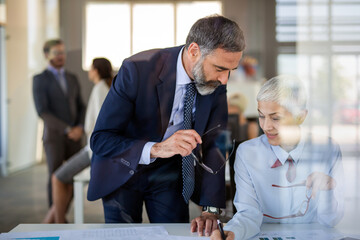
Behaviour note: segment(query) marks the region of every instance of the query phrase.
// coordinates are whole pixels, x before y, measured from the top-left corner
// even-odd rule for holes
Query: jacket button
[[[135,173],[133,172],[135,171],[131,170],[128,172],[132,175]]]

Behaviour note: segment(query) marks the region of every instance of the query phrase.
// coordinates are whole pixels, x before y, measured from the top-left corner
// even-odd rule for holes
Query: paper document
[[[135,239],[151,239],[151,236],[168,236],[168,232],[166,231],[165,227],[161,226],[156,226],[152,227],[140,227],[118,228],[87,229],[83,230],[72,230],[50,231],[29,232],[19,233],[2,233],[0,236],[0,240],[27,239],[36,240],[34,239],[45,240],[71,240],[75,239],[80,240],[84,239],[95,240],[115,240],[113,239],[121,240],[126,239],[130,240]]]
[[[277,231],[279,232],[273,231],[263,231],[251,240],[337,240],[341,238],[342,236],[341,234],[335,233],[326,232],[322,230],[307,230],[303,231]]]

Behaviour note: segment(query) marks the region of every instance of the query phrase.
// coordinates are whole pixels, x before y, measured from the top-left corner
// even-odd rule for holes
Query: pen
[[[225,240],[226,239],[222,224],[220,220],[218,219],[217,221],[218,225],[221,235],[222,239]]]

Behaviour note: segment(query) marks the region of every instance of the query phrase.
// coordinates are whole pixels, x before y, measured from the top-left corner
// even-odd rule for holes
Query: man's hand
[[[76,141],[80,140],[83,134],[83,128],[78,126],[76,126],[71,128],[67,135],[69,139],[74,140],[72,141]]]
[[[222,240],[221,234],[219,230],[217,229],[218,230],[213,231],[210,238],[212,240]],[[224,231],[226,238],[226,240],[234,240],[235,238],[235,234],[233,232],[229,231]]]
[[[217,216],[211,213],[206,212],[202,212],[202,215],[196,218],[191,221],[191,232],[195,232],[197,231],[199,236],[203,236],[204,235],[203,232],[205,232],[205,236],[210,236],[213,231],[217,229]]]
[[[319,172],[313,172],[307,177],[306,184],[307,189],[308,189],[312,188],[311,198],[315,198],[319,190],[330,190],[335,188],[336,186],[336,180],[331,177],[323,173]]]
[[[186,130],[180,130],[174,133],[174,134],[164,141],[153,145],[150,152],[150,158],[168,158],[173,156],[179,154],[184,157],[190,154],[194,148],[196,148],[197,144],[201,144],[202,142],[200,135],[196,131],[192,129]]]

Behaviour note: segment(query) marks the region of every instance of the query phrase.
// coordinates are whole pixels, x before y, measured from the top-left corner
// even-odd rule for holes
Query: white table
[[[148,226],[164,226],[170,235],[185,236],[197,236],[197,233],[190,233],[190,224],[20,224],[9,232],[22,232],[45,231],[74,230],[94,229],[107,228],[131,227]],[[279,232],[298,231],[321,230],[328,232],[338,233],[342,233],[348,236],[353,236],[355,235],[360,236],[359,222],[354,222],[345,226],[340,224],[340,225],[334,228],[328,228],[316,223],[312,224],[263,224],[261,227],[261,231],[274,231]]]
[[[190,224],[20,224],[9,232],[22,232],[45,231],[49,231],[72,230],[76,230],[108,228],[114,228],[125,227],[127,228],[132,227],[136,227],[143,226],[141,227],[150,226],[164,226],[170,235],[187,236],[197,236],[197,233],[190,233]]]
[[[75,224],[79,224],[84,223],[84,197],[83,190],[86,184],[88,184],[90,179],[90,167],[88,167],[76,175],[74,177],[74,220]]]

